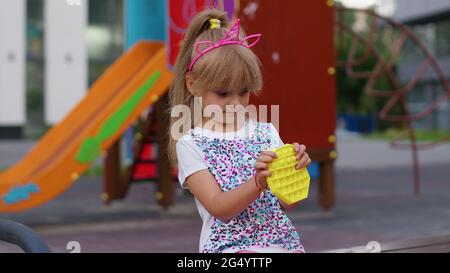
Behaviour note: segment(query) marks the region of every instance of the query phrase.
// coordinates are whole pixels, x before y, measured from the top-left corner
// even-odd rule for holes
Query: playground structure
[[[251,103],[258,105],[279,105],[279,133],[285,143],[291,143],[298,142],[307,146],[308,153],[313,161],[319,165],[319,175],[317,183],[319,204],[324,210],[328,210],[335,204],[334,175],[334,163],[337,156],[335,131],[336,125],[336,93],[333,19],[334,15],[333,1],[285,1],[281,4],[275,1],[253,1],[245,0],[240,2],[242,7],[239,17],[246,32],[251,33],[263,32],[263,36],[260,43],[255,48],[256,53],[261,60],[264,74],[264,88],[260,97],[254,97]]]
[[[154,179],[158,182],[157,199],[159,204],[166,208],[173,204],[174,178],[175,174],[169,163],[166,152],[168,118],[166,93],[173,77],[169,69],[173,64],[184,29],[195,14],[206,7],[218,4],[203,0],[175,1],[169,1],[168,13],[169,27],[167,41],[150,41],[137,37],[130,49],[114,63],[92,87],[86,95],[61,122],[53,127],[20,162],[0,174],[0,212],[13,212],[31,209],[55,198],[81,177],[99,155],[104,156],[104,191],[102,196],[106,204],[125,197],[132,181]],[[334,162],[337,156],[335,144],[336,111],[335,58],[333,19],[336,11],[338,20],[343,9],[334,5],[332,1],[288,1],[282,4],[275,1],[244,1],[224,1],[225,7],[229,12],[230,19],[239,17],[245,30],[250,33],[264,32],[261,43],[254,48],[262,63],[265,81],[265,86],[261,97],[253,97],[251,103],[257,105],[279,105],[280,136],[285,143],[301,142],[307,145],[310,157],[319,164],[318,197],[320,206],[327,211],[335,204],[334,177]],[[409,127],[415,167],[415,189],[419,193],[417,148],[411,122],[428,114],[435,109],[440,101],[448,98],[450,91],[445,77],[440,77],[447,93],[427,110],[417,115],[389,116],[388,111],[398,101],[407,109],[404,94],[414,86],[417,77],[404,88],[394,79],[393,66],[395,58],[385,63],[370,45],[372,40],[361,37],[336,19],[337,30],[352,33],[355,47],[358,43],[367,44],[367,50],[363,59],[355,60],[353,46],[348,59],[337,63],[345,66],[349,76],[369,78],[367,92],[372,95],[392,98],[379,116],[387,120],[405,122]],[[138,129],[131,141],[133,145],[133,161],[131,165],[123,167],[120,143],[127,129],[136,124]],[[379,61],[373,72],[352,72],[353,67],[363,62],[367,54],[374,54]],[[374,91],[373,82],[384,72],[392,79],[394,91]],[[396,44],[393,56],[398,53],[405,39],[412,36],[405,27],[383,18],[406,33]],[[425,47],[419,46],[431,58],[418,71],[419,77],[430,64],[442,76],[442,72]],[[374,18],[370,34],[378,28]],[[153,172],[148,176],[138,176],[144,172]],[[299,10],[309,10],[298,17]],[[375,18],[381,18],[369,12]]]
[[[279,116],[280,134],[285,143],[301,142],[307,144],[310,157],[318,162],[320,168],[318,197],[320,206],[325,210],[329,210],[335,202],[333,165],[337,154],[335,147],[336,136],[334,134],[336,124],[335,103],[335,79],[333,33],[333,4],[327,3],[290,1],[282,4],[276,2],[260,1],[223,1],[224,8],[228,13],[229,19],[239,17],[246,32],[255,33],[265,30],[260,45],[255,46],[254,49],[262,62],[265,80],[263,96],[251,98],[251,104],[268,106],[279,105],[280,112]],[[218,1],[190,0],[188,1],[170,1],[169,10],[169,65],[173,65],[178,51],[178,47],[184,33],[184,29],[197,12],[208,6],[218,6]],[[112,189],[105,192],[107,202],[125,197],[126,190],[132,181],[132,174],[137,166],[131,167],[119,174],[117,166],[121,165],[119,145],[115,144],[106,162],[105,189]],[[170,167],[160,147],[165,147],[161,135],[166,129],[160,121],[168,118],[161,116],[161,111],[157,110],[157,120],[158,158],[158,191],[156,197],[160,205],[166,207],[172,204],[173,186]],[[144,127],[138,138],[134,139],[135,154],[142,154],[144,147],[150,142],[145,140],[153,137]],[[316,14],[321,14],[322,20],[313,27],[300,29],[294,26],[314,21]],[[295,12],[301,9],[308,9],[310,13],[298,18]],[[300,52],[320,51],[319,56],[311,55],[300,56]],[[303,116],[309,117],[298,122],[299,101]],[[292,81],[297,77],[299,72],[309,81]],[[302,37],[309,37],[311,43],[304,43]],[[270,116],[267,121],[277,122],[274,117]],[[316,109],[321,109],[319,115]],[[253,15],[257,9],[257,16]],[[294,32],[299,34],[293,36]]]
[[[99,155],[104,155],[107,148],[113,144],[116,139],[120,138],[126,129],[130,127],[143,111],[158,100],[167,90],[173,77],[166,65],[166,55],[164,45],[160,43],[141,42],[116,61],[92,87],[84,99],[56,126],[51,129],[20,162],[0,174],[0,191],[1,195],[0,212],[10,212],[26,210],[51,200],[60,194],[79,178],[82,173],[86,171]]]
[[[168,47],[164,47],[163,43],[143,42],[137,44],[114,63],[92,87],[85,97],[59,124],[55,125],[23,159],[0,175],[0,212],[12,212],[30,209],[53,199],[75,182],[99,155],[105,156],[105,184],[103,196],[105,203],[125,197],[135,171],[136,162],[144,149],[148,149],[149,138],[159,142],[157,158],[153,163],[158,165],[157,173],[159,186],[157,197],[162,206],[167,207],[172,204],[173,186],[173,173],[166,157],[164,139],[166,132],[164,93],[168,90],[172,76],[169,70],[174,61],[182,35],[182,31],[197,12],[218,3],[214,1],[169,1],[168,11],[170,23],[168,38]],[[316,60],[297,60],[295,65],[303,65],[303,71],[317,81],[328,85],[319,87],[310,80],[305,87],[299,86],[299,82],[288,81],[297,73],[290,64],[279,66],[271,61],[272,51],[256,49],[261,56],[265,69],[270,75],[267,79],[264,101],[254,98],[254,103],[270,105],[279,104],[281,109],[281,135],[285,142],[300,141],[307,144],[313,159],[321,160],[321,204],[326,210],[333,205],[332,174],[332,163],[335,156],[334,147],[334,79],[330,72],[333,68],[332,19],[332,6],[320,4],[308,4],[311,14],[322,13],[328,21],[320,24],[325,30],[327,39],[323,44],[324,57],[323,62]],[[295,114],[297,104],[292,104],[291,90],[310,90],[314,85],[316,89],[329,90],[326,107],[321,101],[322,112],[321,119],[328,121],[320,127],[327,130],[312,130],[316,126],[313,121],[308,125],[291,126],[297,121]],[[284,5],[261,3],[258,20],[249,21],[250,15],[239,9],[252,3],[244,1],[224,1],[224,8],[229,11],[230,20],[238,15],[242,18],[244,27],[251,31],[255,28],[266,29],[265,34],[266,43],[285,42],[291,38],[287,35],[277,40],[279,25],[268,29],[259,24],[269,17],[271,8],[287,11],[298,8],[298,4],[294,2]],[[134,137],[135,146],[134,163],[126,171],[122,172],[120,149],[120,138],[139,118],[150,106],[154,106],[151,112],[152,124],[144,121],[139,124],[156,132],[156,136],[144,128],[139,137]],[[310,92],[299,92],[295,97],[302,101],[309,101],[305,115],[313,117],[314,99]],[[298,57],[287,46],[281,47],[279,43],[274,45],[284,60],[294,60]],[[313,35],[317,40],[324,36]],[[304,21],[313,19],[305,16]],[[319,149],[325,145],[327,149]],[[302,44],[299,39],[296,44]],[[314,32],[310,30],[306,35]],[[303,99],[300,94],[306,95]]]
[[[382,120],[403,124],[407,129],[409,143],[402,143],[402,139],[393,140],[391,144],[393,148],[411,149],[413,170],[414,190],[416,196],[420,195],[420,168],[418,150],[431,148],[450,139],[450,135],[429,143],[417,143],[413,123],[427,117],[444,102],[450,100],[450,85],[441,67],[427,48],[420,40],[408,27],[389,18],[381,16],[370,10],[357,10],[336,6],[337,50],[342,50],[344,35],[349,35],[351,39],[351,46],[346,59],[337,61],[337,65],[344,68],[347,77],[358,79],[368,79],[364,90],[365,94],[376,99],[386,98],[387,102],[380,111],[378,116]],[[442,88],[442,93],[429,106],[417,113],[412,113],[407,102],[407,96],[416,86],[421,78],[425,77],[426,73],[436,73],[438,81]],[[408,79],[400,79],[395,70],[403,48],[409,39],[421,55],[423,59],[416,69],[414,75]],[[370,23],[368,30],[361,32],[356,31],[350,26],[345,24],[344,15],[349,13],[357,13],[365,15]],[[376,86],[377,80],[383,77],[387,78],[391,88],[387,90],[378,90]],[[372,71],[361,71],[358,67],[364,65],[370,57],[375,58],[376,62]],[[398,104],[402,108],[403,114],[393,114],[392,109]],[[355,56],[358,46],[365,48],[361,56]],[[378,45],[383,45],[389,53],[387,56],[382,54],[382,48]],[[380,42],[382,38],[389,38],[390,44]]]

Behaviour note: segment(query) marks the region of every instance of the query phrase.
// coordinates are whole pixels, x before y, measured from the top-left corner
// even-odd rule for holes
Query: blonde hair
[[[234,90],[247,90],[258,94],[262,88],[263,82],[260,67],[260,62],[258,58],[250,49],[240,45],[228,45],[213,50],[202,56],[194,66],[192,71],[188,72],[188,67],[197,54],[194,49],[195,44],[199,41],[211,41],[215,43],[221,40],[229,29],[229,23],[225,12],[217,9],[208,9],[198,14],[192,21],[187,30],[179,53],[177,57],[174,69],[175,77],[169,93],[170,112],[176,105],[185,105],[191,109],[191,120],[187,122],[193,128],[195,127],[194,114],[194,97],[188,89],[186,83],[186,75],[191,76],[194,80],[193,88],[197,90],[209,90],[213,89]],[[169,158],[173,166],[177,164],[176,147],[176,141],[171,135],[171,127],[179,118],[171,118],[169,129],[169,144],[168,148]],[[220,28],[211,29],[209,19],[220,19]],[[241,37],[245,36],[241,30]],[[185,118],[184,114],[180,119]]]

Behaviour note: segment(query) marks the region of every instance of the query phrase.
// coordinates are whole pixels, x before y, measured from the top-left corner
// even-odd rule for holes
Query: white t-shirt
[[[180,138],[176,145],[177,156],[178,160],[178,178],[183,189],[187,189],[185,184],[186,178],[195,173],[202,170],[209,169],[203,159],[204,157],[203,153],[192,138],[191,133],[192,128],[190,131]],[[195,133],[210,138],[228,139],[236,137],[244,138],[248,137],[252,137],[255,130],[256,123],[250,119],[240,130],[233,132],[216,132],[198,127],[193,129]],[[198,211],[203,222],[199,244],[199,251],[202,252],[205,241],[208,238],[209,234],[212,217],[211,215],[195,197],[195,201]],[[272,147],[267,147],[268,149],[282,147],[283,143],[275,127],[270,123],[272,138],[274,143]],[[270,248],[262,249],[258,248],[252,249],[247,249],[259,252],[279,252],[283,250],[276,248]]]

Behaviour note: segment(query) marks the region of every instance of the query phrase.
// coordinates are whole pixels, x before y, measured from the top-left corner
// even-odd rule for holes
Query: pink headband
[[[240,32],[240,21],[241,20],[237,19],[234,25],[216,45],[211,41],[203,41],[197,42],[194,48],[198,54],[194,60],[193,60],[189,66],[188,71],[192,71],[195,64],[200,58],[212,50],[224,46],[237,44],[249,48],[253,47],[259,40],[262,34],[256,34],[248,36],[241,40],[240,40],[239,36]],[[253,38],[257,38],[254,42],[248,45],[245,44],[245,42]],[[201,51],[199,47],[205,45],[210,46],[205,49]]]

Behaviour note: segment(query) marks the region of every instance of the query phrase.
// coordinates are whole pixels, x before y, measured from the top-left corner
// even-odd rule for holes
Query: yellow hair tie
[[[210,29],[220,29],[221,27],[221,21],[218,19],[209,19],[210,27]]]

